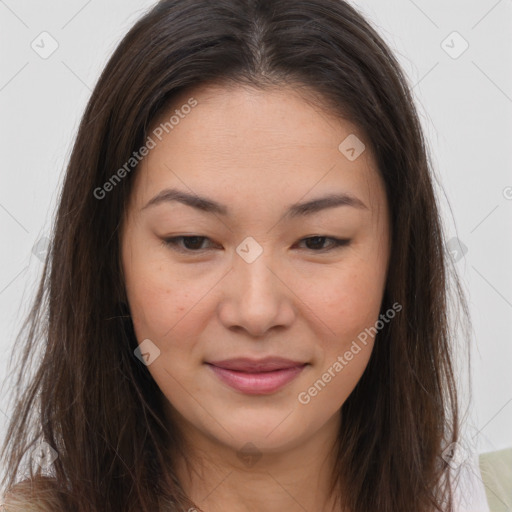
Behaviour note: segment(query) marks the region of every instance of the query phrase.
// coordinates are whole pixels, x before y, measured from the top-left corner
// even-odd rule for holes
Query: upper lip
[[[242,358],[236,358],[209,362],[207,363],[221,368],[230,370],[248,372],[266,372],[303,366],[308,363],[277,357],[267,357],[262,359]]]

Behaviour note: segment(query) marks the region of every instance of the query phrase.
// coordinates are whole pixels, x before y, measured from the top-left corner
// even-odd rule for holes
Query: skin
[[[210,85],[197,87],[176,99],[174,106],[159,121],[166,119],[192,96],[199,103],[152,149],[139,166],[122,229],[122,261],[129,304],[138,341],[150,339],[161,353],[147,368],[167,399],[165,406],[166,419],[178,427],[186,444],[185,458],[174,452],[178,474],[189,497],[205,511],[331,511],[334,502],[328,491],[337,433],[341,426],[340,409],[365,370],[373,347],[373,339],[306,405],[297,400],[348,349],[359,334],[378,320],[388,267],[390,248],[389,212],[384,187],[368,144],[357,160],[350,161],[337,148],[350,133],[364,141],[364,137],[353,124],[317,107],[290,86],[261,90],[239,86]],[[261,358],[270,354],[309,363],[296,379],[271,395],[249,395],[230,388],[219,379],[204,362],[242,356]],[[282,218],[288,205],[312,199],[334,192],[346,192],[359,198],[367,208],[340,206],[297,219]],[[161,190],[172,187],[208,197],[229,207],[230,216],[202,212],[179,202],[165,202],[143,208]],[[264,252],[249,264],[235,250],[247,236],[253,237]],[[168,237],[194,235],[208,238],[191,243],[178,242],[188,255],[162,243]],[[331,249],[330,238],[311,243],[303,240],[317,235],[351,240],[350,245]],[[238,456],[246,443],[254,445],[260,457],[248,463]]]

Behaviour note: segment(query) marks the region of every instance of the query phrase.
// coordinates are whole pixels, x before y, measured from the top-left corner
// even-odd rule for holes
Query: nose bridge
[[[274,325],[282,325],[291,322],[293,310],[287,288],[276,275],[275,255],[271,250],[258,243],[255,239],[248,237],[237,247],[232,270],[230,291],[228,296],[224,297],[225,303],[222,309],[222,321],[228,326],[236,325],[242,327],[254,335],[261,335]]]
[[[252,237],[248,237],[236,248],[237,256],[234,263],[234,270],[236,275],[237,293],[240,303],[244,301],[250,303],[254,308],[254,302],[260,302],[257,309],[264,309],[262,301],[266,303],[273,302],[275,299],[276,285],[275,281],[276,277],[270,269],[273,265],[273,254],[269,247],[264,247]]]

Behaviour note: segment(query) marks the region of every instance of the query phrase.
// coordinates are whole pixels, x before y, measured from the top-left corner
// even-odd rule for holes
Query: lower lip
[[[249,373],[234,371],[208,364],[220,380],[239,391],[248,394],[270,394],[278,390],[297,377],[306,365],[268,372]]]

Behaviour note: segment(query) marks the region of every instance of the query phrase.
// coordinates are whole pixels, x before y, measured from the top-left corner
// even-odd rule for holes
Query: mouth
[[[294,361],[286,359],[273,357],[260,360],[256,360],[247,358],[240,358],[206,363],[217,378],[232,388],[242,393],[255,395],[270,394],[279,390],[297,377],[308,364],[308,363]]]

